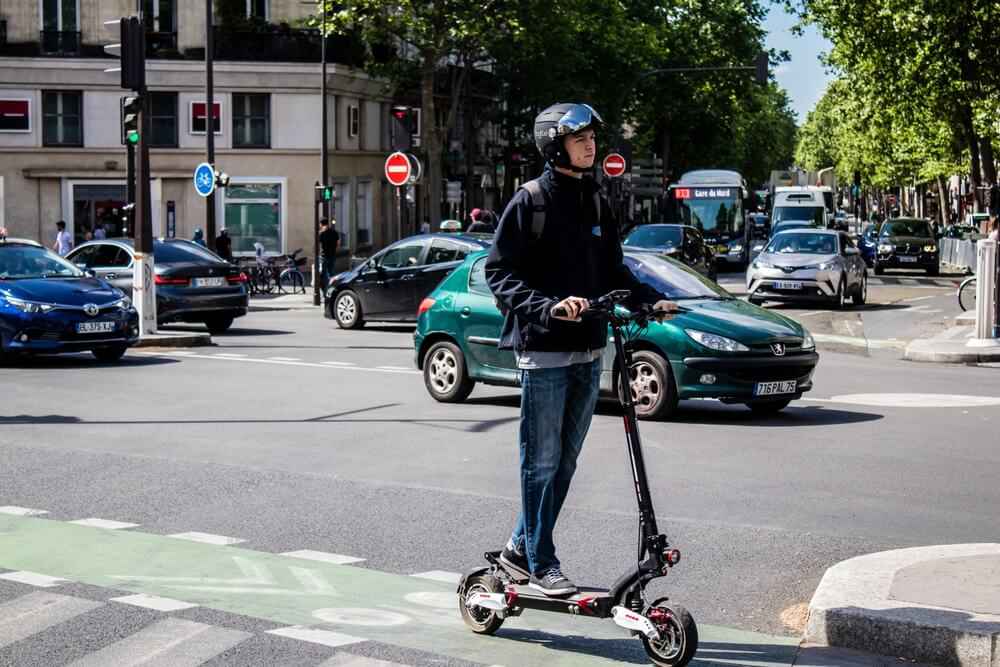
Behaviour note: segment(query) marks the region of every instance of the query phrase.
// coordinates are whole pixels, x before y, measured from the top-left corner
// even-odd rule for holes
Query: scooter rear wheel
[[[470,595],[475,592],[488,593],[504,593],[504,587],[497,578],[489,574],[481,574],[469,578],[459,595],[459,608],[463,621],[477,634],[493,635],[502,625],[504,619],[498,616],[497,612],[479,607],[468,607],[466,603]]]
[[[640,636],[646,652],[653,664],[659,667],[682,667],[688,664],[695,655],[698,645],[698,636],[696,623],[690,613],[682,606],[666,604],[667,598],[662,598],[652,603],[646,611],[646,616],[654,623],[661,634],[661,640],[651,640],[644,636]]]

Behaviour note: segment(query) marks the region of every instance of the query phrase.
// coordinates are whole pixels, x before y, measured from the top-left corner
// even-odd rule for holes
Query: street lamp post
[[[321,157],[321,182],[324,187],[328,185],[328,110],[327,91],[326,22],[327,12],[324,0],[322,7],[321,32],[321,121],[322,124],[320,153]],[[319,253],[319,233],[318,226],[314,224],[314,274],[313,305],[318,307],[321,303],[321,273]],[[323,217],[329,220],[330,215],[329,206],[329,201],[324,199],[323,204]],[[335,262],[335,257],[330,260]]]

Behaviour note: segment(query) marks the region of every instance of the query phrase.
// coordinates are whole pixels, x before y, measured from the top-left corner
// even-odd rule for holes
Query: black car
[[[406,238],[392,244],[356,267],[332,277],[327,285],[325,315],[329,319],[335,319],[341,328],[350,329],[362,327],[367,320],[416,322],[419,303],[453,270],[461,265],[468,254],[489,247],[492,242],[492,235],[464,234],[426,234]]]
[[[249,295],[245,276],[238,267],[227,262],[201,245],[183,239],[158,239],[153,242],[157,320],[159,324],[179,321],[204,323],[212,334],[221,334],[231,326],[234,319],[247,313]],[[67,259],[79,267],[93,272],[97,276],[130,294],[133,280],[134,248],[132,238],[96,240],[82,244],[67,254]]]
[[[714,252],[704,241],[703,235],[696,227],[677,224],[646,224],[633,229],[622,242],[624,247],[631,250],[646,251],[664,254],[687,265],[712,280],[717,280],[717,267]]]
[[[874,273],[879,276],[887,269],[923,269],[931,277],[939,274],[939,250],[937,240],[927,220],[912,218],[893,218],[882,224],[879,234],[874,265]]]

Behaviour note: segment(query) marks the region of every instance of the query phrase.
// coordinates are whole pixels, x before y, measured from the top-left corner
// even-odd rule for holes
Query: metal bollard
[[[995,299],[997,298],[997,278],[996,267],[998,242],[983,239],[977,243],[976,319],[975,337],[968,342],[969,346],[992,346],[1000,343],[994,336]]]

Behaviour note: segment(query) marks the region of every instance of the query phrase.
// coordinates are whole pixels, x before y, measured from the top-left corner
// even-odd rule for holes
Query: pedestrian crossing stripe
[[[32,636],[58,624],[103,606],[102,602],[88,600],[42,591],[30,593],[0,604],[0,648],[4,647]]]
[[[214,626],[179,618],[168,617],[158,621],[122,639],[71,663],[70,667],[104,667],[111,664],[118,667],[196,667],[235,646],[254,635],[239,630]]]

